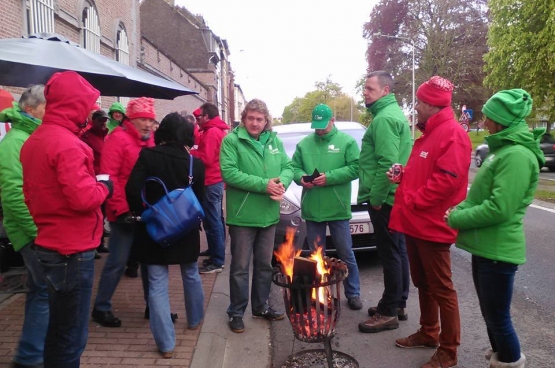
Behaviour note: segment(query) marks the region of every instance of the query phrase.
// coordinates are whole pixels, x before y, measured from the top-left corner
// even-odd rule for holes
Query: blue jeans
[[[174,325],[171,319],[170,302],[168,292],[168,265],[149,265],[148,266],[149,289],[148,302],[150,313],[150,327],[157,346],[161,352],[166,352],[173,351],[175,347],[175,332]],[[185,305],[188,327],[195,327],[201,322],[204,317],[204,294],[201,280],[196,262],[180,264],[185,300]]]
[[[232,256],[230,270],[230,305],[227,311],[229,317],[243,316],[248,304],[249,280],[249,271],[251,256],[253,254],[253,269],[251,293],[251,309],[253,313],[263,313],[268,307],[268,302],[272,281],[273,268],[271,264],[273,252],[273,248],[276,226],[274,225],[265,228],[234,226],[229,226],[230,246]]]
[[[102,271],[98,286],[98,290],[94,305],[94,308],[102,312],[111,311],[112,307],[111,299],[123,274],[124,274],[127,263],[133,242],[134,232],[134,226],[127,224],[121,224],[114,222],[110,222],[111,234],[109,241],[109,253],[107,253],[107,259]]]
[[[27,281],[28,291],[26,295],[25,312],[25,316],[21,336],[17,353],[14,359],[15,362],[23,365],[37,365],[43,363],[44,349],[48,326],[49,314],[49,303],[47,286],[42,276],[42,267],[37,257],[33,251],[31,245],[27,245],[19,251],[23,258],[28,272]]]
[[[325,248],[326,236],[326,227],[329,226],[330,233],[338,255],[339,259],[346,263],[348,270],[348,277],[343,282],[346,297],[348,298],[360,296],[360,280],[358,266],[352,248],[352,241],[349,224],[349,220],[338,220],[336,221],[322,222],[306,221],[307,235],[307,240],[312,252],[318,246]]]
[[[514,264],[499,261],[495,261],[474,255],[472,257],[472,274],[480,305],[481,312],[486,323],[488,335],[493,351],[498,353],[498,358],[500,362],[510,363],[519,360],[521,356],[520,343],[516,332],[513,326],[510,313],[510,309],[513,291],[514,279],[518,266]]]
[[[222,205],[224,186],[224,182],[214,184],[205,187],[205,193],[202,205],[205,213],[205,218],[203,222],[211,261],[214,265],[221,266],[225,264],[225,227],[222,221]]]
[[[390,231],[389,226],[389,222],[392,206],[387,204],[383,204],[380,210],[376,210],[372,206],[368,206],[370,216],[374,229],[377,242],[377,249],[380,260],[382,264],[384,279],[384,290],[381,298],[377,306],[379,314],[387,316],[397,316],[397,308],[405,308],[408,297],[410,285],[409,266],[406,243],[404,235],[398,232]]]
[[[49,297],[49,324],[45,342],[44,363],[44,368],[78,368],[80,364],[80,358],[86,346],[88,334],[89,311],[94,275],[94,251],[92,250],[66,256],[36,245],[32,248],[42,267],[43,277],[48,287]]]

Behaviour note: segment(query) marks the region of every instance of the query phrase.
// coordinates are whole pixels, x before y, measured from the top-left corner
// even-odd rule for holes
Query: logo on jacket
[[[330,152],[334,153],[338,153],[340,152],[340,148],[336,148],[335,145],[331,144],[328,147],[328,153]]]
[[[271,154],[279,154],[280,152],[278,148],[273,148],[273,146],[272,145],[268,145],[268,149]]]
[[[420,156],[420,157],[425,158],[427,158],[428,154],[429,153],[425,151],[421,151]]]

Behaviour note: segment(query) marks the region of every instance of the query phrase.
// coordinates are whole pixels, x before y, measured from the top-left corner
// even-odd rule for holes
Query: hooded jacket
[[[120,125],[120,122],[114,119],[113,118],[113,112],[119,112],[123,114],[125,120],[125,109],[123,105],[119,102],[114,102],[111,106],[108,113],[109,117],[109,120],[107,124],[108,132],[111,133],[114,129]]]
[[[395,95],[391,93],[376,101],[368,110],[373,116],[372,122],[363,136],[359,163],[359,189],[357,203],[367,202],[375,206],[380,206],[386,203],[393,206],[394,196],[398,185],[390,183],[385,173],[396,163],[405,164],[411,152],[412,142],[408,122],[396,100]]]
[[[36,244],[66,255],[93,249],[98,246],[103,232],[103,218],[100,207],[110,192],[105,185],[96,181],[93,166],[93,151],[77,137],[79,126],[85,122],[91,108],[98,97],[99,92],[75,72],[54,73],[45,88],[46,110],[42,123],[23,145],[20,157],[23,170],[23,191],[25,200],[38,230]]]
[[[319,222],[327,221],[346,220],[351,219],[351,181],[358,177],[359,148],[354,138],[340,131],[334,126],[330,132],[322,136],[313,133],[306,137],[298,143],[292,161],[295,182],[300,186],[302,176],[312,174],[315,169],[326,175],[326,185],[307,189],[303,187],[301,202],[302,219]]]
[[[467,133],[455,119],[453,110],[447,106],[432,116],[427,120],[425,133],[415,141],[413,149],[403,173],[402,180],[395,194],[395,204],[392,210],[389,224],[390,228],[416,238],[441,243],[451,243],[455,241],[457,232],[446,224],[443,218],[447,209],[461,202],[466,197],[468,181],[468,172],[471,160],[471,143]]]
[[[147,140],[143,140],[138,131],[130,120],[126,119],[121,126],[118,127],[107,137],[101,157],[101,161],[100,168],[101,174],[109,174],[113,184],[113,194],[111,198],[106,201],[106,216],[108,221],[115,222],[118,216],[130,212],[126,198],[125,187],[130,174],[139,156],[141,149],[154,146],[153,133]]]
[[[293,179],[291,162],[284,149],[281,141],[275,132],[268,132],[269,136],[265,144],[258,147],[243,126],[238,126],[223,139],[220,155],[220,161],[222,176],[226,186],[226,220],[229,225],[252,227],[266,227],[276,224],[279,220],[280,201],[272,200],[266,190],[269,179],[279,177],[286,189]]]
[[[18,103],[14,102],[13,107],[3,110],[0,114],[0,121],[11,122],[11,129],[0,143],[0,179],[1,197],[4,216],[3,224],[6,232],[16,251],[18,251],[31,241],[37,237],[37,229],[25,203],[22,189],[23,183],[23,179],[22,168],[20,160],[20,151],[24,143],[40,124],[42,120],[36,119],[22,111],[19,107]]]
[[[222,182],[222,175],[221,175],[219,158],[220,154],[220,149],[222,141],[230,127],[218,116],[208,121],[200,128],[200,132],[198,144],[198,148],[191,151],[191,154],[196,157],[201,159],[205,166],[205,181],[204,183],[206,186],[216,184]]]
[[[539,177],[539,171],[545,162],[545,158],[539,146],[539,142],[545,129],[537,129],[530,133],[526,123],[522,123],[486,137],[490,151],[477,174],[468,193],[468,197],[451,212],[448,219],[449,226],[459,230],[456,246],[478,256],[519,265],[526,262],[526,245],[523,227],[523,218],[528,207],[532,203]]]

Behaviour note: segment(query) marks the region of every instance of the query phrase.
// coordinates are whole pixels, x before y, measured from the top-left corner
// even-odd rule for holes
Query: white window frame
[[[28,14],[28,28],[29,34],[40,33],[55,33],[55,28],[54,15],[55,13],[54,0],[27,0]]]
[[[99,17],[95,7],[90,3],[86,2],[82,14],[83,14],[82,25],[82,44],[84,48],[90,51],[100,54],[100,46],[101,34]]]
[[[125,29],[122,25],[118,29],[116,37],[116,60],[121,63],[125,65],[130,65],[130,59],[129,40]],[[126,107],[130,99],[127,97],[118,97],[118,101],[125,107]]]

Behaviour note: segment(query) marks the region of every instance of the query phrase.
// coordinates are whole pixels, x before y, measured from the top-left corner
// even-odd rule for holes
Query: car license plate
[[[370,224],[368,223],[354,223],[349,225],[350,227],[350,233],[353,234],[365,234],[370,232]]]

